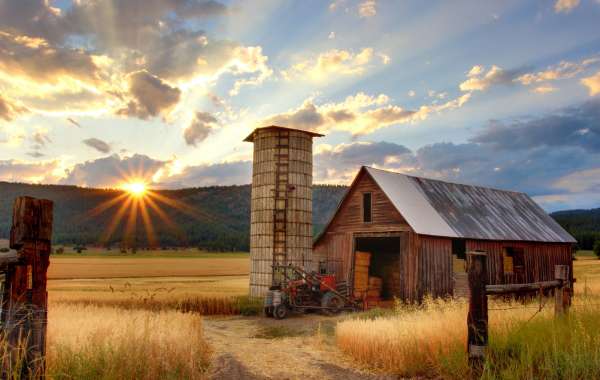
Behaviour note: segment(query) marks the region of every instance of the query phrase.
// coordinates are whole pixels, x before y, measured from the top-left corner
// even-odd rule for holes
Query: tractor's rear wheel
[[[343,299],[340,296],[330,291],[324,294],[322,298],[321,306],[325,309],[322,310],[327,314],[333,315],[339,313],[343,309],[344,303]]]
[[[278,305],[273,308],[273,317],[276,319],[283,319],[287,317],[288,313],[288,309],[285,305],[281,304],[279,305]]]

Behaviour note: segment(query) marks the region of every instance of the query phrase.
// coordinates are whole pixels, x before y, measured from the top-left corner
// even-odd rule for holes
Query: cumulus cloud
[[[570,12],[580,4],[580,0],[557,0],[554,5],[554,9],[556,13],[568,13]]]
[[[119,109],[121,114],[144,118],[155,116],[162,111],[155,108],[179,99],[178,94],[172,91],[159,96],[158,104],[132,99],[122,85],[131,79],[130,73],[146,72],[160,80],[160,84],[169,83],[171,89],[194,86],[200,83],[213,83],[226,72],[237,77],[231,92],[235,96],[243,86],[259,85],[273,73],[260,46],[245,47],[234,41],[213,39],[197,26],[200,20],[227,14],[228,8],[218,1],[185,0],[77,1],[62,9],[52,6],[52,2],[43,0],[4,2],[0,8],[0,22],[5,28],[0,34],[0,84],[8,90],[2,94],[16,99],[31,110],[46,113],[82,113],[93,114],[112,113]]]
[[[412,153],[409,149],[401,145],[387,142],[352,142],[332,146],[324,144],[316,147],[314,161],[315,167],[314,174],[317,181],[321,183],[330,183],[334,184],[349,183],[355,175],[359,167],[363,165],[384,167],[389,164],[401,161],[410,161]]]
[[[377,5],[375,0],[365,0],[358,4],[358,12],[360,17],[363,18],[367,18],[375,16],[377,12],[376,8],[376,4]]]
[[[315,181],[338,184],[350,182],[362,164],[409,174],[465,183],[476,184],[527,192],[548,207],[553,208],[575,204],[585,207],[595,206],[600,198],[597,194],[600,190],[600,131],[598,121],[600,117],[600,102],[588,102],[577,106],[570,107],[542,117],[525,119],[511,124],[494,122],[468,142],[460,144],[439,142],[426,145],[414,150],[393,143],[359,142],[335,146],[321,145],[315,151]]]
[[[77,164],[66,172],[66,176],[60,180],[60,184],[68,184],[92,187],[117,187],[128,180],[134,179],[150,183],[157,171],[167,165],[168,161],[164,161],[153,159],[145,155],[136,154],[129,157],[121,157],[114,153],[113,155]]]
[[[19,115],[27,112],[27,108],[17,105],[0,94],[0,119],[4,119],[6,121],[11,121]]]
[[[212,115],[206,112],[196,112],[188,127],[184,131],[184,138],[187,144],[190,145],[195,146],[199,143],[205,140],[208,136],[218,125],[218,120]]]
[[[236,75],[256,74],[245,78],[237,79],[229,93],[232,96],[238,95],[242,86],[256,86],[261,84],[272,75],[273,71],[267,64],[268,60],[268,57],[262,54],[262,49],[259,45],[254,47],[239,47],[234,50],[231,63],[227,66],[227,69]]]
[[[84,144],[102,153],[108,153],[112,150],[109,144],[102,140],[97,138],[89,138],[82,141]]]
[[[30,162],[15,160],[0,160],[0,180],[14,182],[43,183],[52,183],[56,181],[56,179],[52,173],[58,168],[58,161],[34,162]]]
[[[529,72],[524,68],[506,70],[498,66],[494,65],[486,72],[485,66],[477,65],[473,66],[467,74],[467,79],[460,84],[460,89],[465,92],[480,91],[484,91],[496,85],[502,85],[521,84],[525,86],[535,86],[531,91],[537,93],[546,93],[556,91],[556,88],[551,86],[549,82],[573,78],[584,72],[590,67],[600,62],[600,58],[594,57],[584,59],[578,62],[566,61],[562,61],[557,64],[549,66],[542,70]]]
[[[559,111],[542,117],[524,120],[511,123],[493,122],[472,138],[473,142],[488,144],[496,149],[511,150],[530,148],[542,146],[552,147],[567,146],[580,147],[590,152],[600,153],[600,100],[594,99],[580,105],[569,107]]]
[[[236,161],[234,162],[227,162],[207,165],[187,166],[181,173],[171,176],[156,184],[157,187],[164,188],[176,188],[201,186],[230,185],[247,184],[251,182],[252,161]]]
[[[558,186],[568,181],[568,177],[572,172],[584,171],[584,174],[578,175],[577,182],[588,189],[595,187],[598,181],[592,177],[597,171],[598,165],[599,153],[591,154],[578,147],[543,147],[491,153],[488,144],[472,143],[461,144],[447,143],[435,143],[411,150],[401,145],[390,143],[386,147],[379,143],[362,143],[363,154],[356,157],[347,153],[356,148],[350,144],[345,144],[315,155],[315,183],[348,184],[356,174],[361,165],[367,165],[412,175],[434,178],[462,183],[473,184],[526,192],[534,196],[541,196],[578,193],[579,189],[572,186],[567,189]]]
[[[486,72],[484,66],[477,65],[472,67],[468,74],[468,79],[460,84],[460,91],[484,91],[495,85],[506,85],[510,84],[519,76],[522,71],[521,69],[511,70],[505,70],[498,66],[494,65]]]
[[[585,59],[580,62],[561,61],[559,64],[551,66],[544,70],[536,72],[524,74],[515,79],[524,85],[536,84],[542,82],[556,81],[556,80],[572,78],[583,72],[590,65],[600,62],[600,58],[594,57],[592,58]]]
[[[99,80],[98,69],[91,55],[79,49],[52,46],[42,38],[36,38],[11,34],[0,30],[0,69],[11,76],[18,76],[50,83],[56,83],[61,79],[65,77],[93,83]],[[45,63],[40,66],[40,62]]]
[[[347,76],[363,74],[368,67],[373,58],[374,52],[372,48],[365,48],[356,53],[348,50],[333,49],[320,54],[315,57],[301,61],[293,65],[289,68],[281,72],[282,76],[287,80],[308,79],[314,81],[321,81],[328,80],[335,76],[345,75]],[[384,55],[381,61],[385,64],[389,62],[389,57]]]
[[[178,88],[171,86],[159,78],[145,71],[139,71],[130,75],[129,80],[129,89],[133,98],[128,104],[127,108],[121,109],[117,113],[122,115],[135,116],[144,119],[166,114],[177,104],[180,98],[181,92]]]
[[[565,189],[572,193],[600,193],[600,167],[596,168],[578,171],[569,174],[556,181],[553,186],[560,189]]]
[[[381,128],[397,124],[412,123],[424,120],[432,114],[461,107],[470,99],[470,92],[441,104],[423,105],[414,110],[405,109],[399,106],[390,104],[390,99],[385,95],[371,96],[360,92],[353,96],[348,96],[344,101],[337,103],[327,103],[319,105],[315,104],[314,99],[308,99],[299,107],[284,113],[271,116],[262,121],[259,125],[278,125],[306,130],[316,131],[325,133],[332,130],[348,131],[354,135],[360,135],[369,133]]]
[[[600,94],[600,71],[597,72],[597,73],[591,76],[587,77],[581,79],[581,83],[588,88],[590,96],[594,96]]]

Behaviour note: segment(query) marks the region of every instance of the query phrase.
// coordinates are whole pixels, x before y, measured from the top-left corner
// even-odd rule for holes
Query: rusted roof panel
[[[366,168],[416,233],[429,235],[494,240],[576,243],[576,240],[527,195],[523,193],[447,182],[405,175],[371,168]]]

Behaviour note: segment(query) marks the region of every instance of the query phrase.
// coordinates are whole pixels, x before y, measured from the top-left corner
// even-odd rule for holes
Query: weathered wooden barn
[[[410,176],[368,167],[362,167],[326,227],[315,240],[313,247],[313,259],[315,264],[325,268],[351,284],[353,280],[354,256],[356,251],[371,252],[369,275],[383,278],[383,299],[398,298],[409,302],[420,300],[426,293],[436,297],[456,294],[466,279],[465,273],[459,274],[466,251],[482,250],[488,253],[489,284],[517,283],[552,280],[554,276],[554,266],[558,264],[568,265],[572,270],[572,247],[576,240],[548,215],[527,195],[523,193],[447,182]]]

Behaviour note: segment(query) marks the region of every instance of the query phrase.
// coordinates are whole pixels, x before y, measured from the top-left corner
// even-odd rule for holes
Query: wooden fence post
[[[555,316],[560,316],[566,314],[567,311],[570,304],[569,274],[569,265],[555,265],[555,279],[560,281],[561,285],[555,289]]]
[[[7,363],[22,365],[21,374],[26,378],[42,378],[45,374],[45,359],[47,316],[47,272],[51,247],[52,226],[53,218],[53,201],[28,197],[17,197],[14,202],[12,226],[10,233],[10,248],[17,250],[17,263],[9,266],[6,273],[4,291],[2,302],[2,327],[7,341],[10,359]]]
[[[468,278],[470,294],[469,303],[469,309],[467,321],[468,327],[468,333],[467,348],[470,362],[472,366],[480,366],[485,358],[485,351],[488,341],[488,307],[486,291],[487,277],[487,254],[482,251],[472,251],[467,253],[468,273]]]

